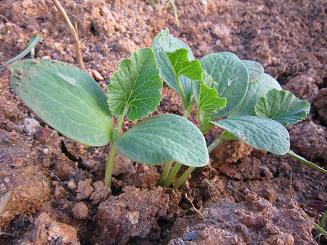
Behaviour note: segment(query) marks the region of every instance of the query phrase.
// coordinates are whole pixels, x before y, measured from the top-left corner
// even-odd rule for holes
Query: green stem
[[[178,172],[182,166],[182,164],[181,164],[177,162],[176,162],[172,169],[171,169],[169,174],[164,183],[164,186],[169,187],[174,181]]]
[[[327,231],[318,224],[316,223],[314,223],[316,227],[317,230],[323,235],[327,238]]]
[[[224,141],[220,136],[216,138],[208,147],[208,152],[209,154]]]
[[[167,163],[163,166],[163,170],[161,175],[158,181],[158,184],[162,186],[163,184],[164,186],[164,183],[168,176],[173,162],[171,161]]]
[[[112,177],[113,167],[114,169],[115,160],[117,152],[116,148],[112,145],[110,150],[108,158],[106,164],[105,176],[105,180],[104,181],[106,185],[110,188],[111,188]]]
[[[195,167],[188,167],[186,171],[177,179],[173,186],[174,188],[178,189],[185,184],[186,180],[188,179],[190,175],[195,169]]]
[[[297,154],[291,150],[286,154],[294,158],[304,164],[311,168],[316,170],[324,174],[327,174],[327,170],[315,164],[314,163],[309,161]]]

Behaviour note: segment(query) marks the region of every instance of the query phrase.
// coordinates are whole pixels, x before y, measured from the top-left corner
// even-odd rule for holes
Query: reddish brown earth
[[[64,138],[47,126],[30,111],[9,88],[9,71],[0,74],[0,236],[0,244],[202,244],[322,244],[327,241],[322,237],[318,238],[313,224],[327,207],[327,177],[287,157],[279,157],[253,150],[239,142],[225,145],[223,150],[215,151],[210,166],[195,171],[190,182],[180,191],[155,187],[160,170],[154,167],[139,165],[121,157],[117,161],[112,190],[108,190],[102,182],[107,148],[86,147]],[[180,28],[176,27],[171,10],[159,2],[155,10],[148,2],[137,0],[94,0],[90,1],[66,0],[61,1],[72,19],[77,24],[83,46],[84,58],[88,70],[99,82],[104,89],[119,60],[130,55],[132,51],[151,44],[152,39],[162,28],[167,28],[175,35],[188,42],[198,58],[210,52],[229,50],[243,58],[257,60],[286,88],[312,103],[309,119],[290,128],[292,147],[296,152],[326,167],[327,155],[326,105],[327,67],[327,2],[323,0],[286,1],[282,0],[257,1],[223,0],[177,0],[180,17]],[[44,40],[36,47],[36,56],[76,63],[74,48],[65,25],[49,0],[0,0],[0,63],[21,52],[34,33],[40,33]],[[163,91],[164,99],[156,112],[180,113],[180,101],[171,90],[165,87]],[[214,130],[206,137],[210,141],[214,135]],[[132,124],[125,122],[126,129]]]

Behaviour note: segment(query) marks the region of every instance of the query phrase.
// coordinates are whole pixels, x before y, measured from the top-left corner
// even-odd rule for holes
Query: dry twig
[[[69,18],[66,12],[58,0],[52,0],[52,1],[56,7],[56,8],[64,19],[69,28],[70,32],[74,39],[78,62],[81,69],[85,70],[85,66],[83,60],[82,54],[80,41],[77,32]]]

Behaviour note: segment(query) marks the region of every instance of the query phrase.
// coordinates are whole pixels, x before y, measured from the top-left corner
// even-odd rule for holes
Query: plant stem
[[[110,188],[111,188],[112,177],[113,167],[114,169],[115,160],[117,152],[116,148],[112,145],[110,150],[108,158],[106,163],[105,178],[104,182],[106,183],[104,184]]]
[[[317,165],[312,162],[309,161],[297,154],[291,150],[286,154],[288,155],[299,161],[304,164],[311,168],[316,170],[324,174],[327,174],[327,170]]]
[[[164,183],[168,176],[171,169],[172,164],[173,162],[171,161],[167,163],[163,166],[163,170],[161,175],[158,181],[159,186],[160,185],[164,185]]]
[[[316,231],[317,230],[323,235],[327,238],[327,231],[322,227],[318,224],[316,223],[314,223],[316,227]]]
[[[221,144],[224,140],[220,137],[220,136],[216,138],[208,147],[208,153],[210,154],[215,148]]]
[[[175,179],[176,176],[178,172],[182,166],[182,164],[181,164],[177,162],[176,162],[172,169],[171,169],[169,174],[164,183],[164,186],[168,187],[172,184]]]
[[[52,0],[56,8],[59,12],[65,21],[68,26],[69,31],[70,31],[72,36],[73,36],[75,42],[75,46],[78,62],[80,66],[81,69],[85,70],[85,65],[84,65],[82,53],[81,48],[81,44],[79,39],[78,34],[76,30],[70,20],[66,12],[58,0]]]
[[[186,171],[177,179],[173,186],[173,187],[178,189],[179,188],[184,185],[186,181],[189,177],[192,172],[197,168],[194,167],[188,167]]]

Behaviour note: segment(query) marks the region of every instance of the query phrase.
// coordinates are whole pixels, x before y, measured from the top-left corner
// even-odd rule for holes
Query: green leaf
[[[198,118],[200,122],[201,127],[201,131],[205,133],[210,129],[211,125],[212,125],[210,121],[213,119],[213,114],[219,110],[225,107],[227,103],[227,99],[219,97],[217,90],[215,88],[211,88],[206,85],[203,81],[200,81],[200,90],[198,106]]]
[[[310,103],[307,101],[298,99],[297,97],[290,92],[283,90],[272,89],[264,96],[260,98],[257,102],[255,106],[255,112],[258,116],[270,118],[277,121],[285,126],[296,123],[305,119],[310,111]]]
[[[148,48],[144,48],[132,54],[131,59],[124,59],[118,66],[118,70],[113,73],[110,84],[108,87],[108,104],[113,114],[117,116],[121,115],[125,112],[127,112],[127,116],[129,120],[135,120],[146,116],[156,108],[160,104],[161,96],[160,90],[162,85],[158,70],[156,66],[156,61],[152,49]]]
[[[169,59],[174,69],[177,78],[178,77],[182,75],[183,75],[193,80],[198,80],[198,81],[202,79],[202,75],[203,69],[202,71],[201,63],[197,60],[188,61],[188,50],[186,49],[179,49],[175,51],[170,53],[167,53]]]
[[[265,150],[277,155],[283,155],[289,152],[290,148],[289,135],[287,130],[279,123],[273,120],[265,118],[261,118],[256,116],[235,116],[216,122],[211,122],[220,127],[233,134],[241,140],[253,147],[260,150]]]
[[[216,117],[225,116],[229,114],[233,109],[240,105],[246,94],[248,88],[249,82],[249,77],[247,69],[241,60],[235,55],[231,53],[227,52],[223,52],[206,55],[201,59],[201,63],[204,70],[212,77],[215,82],[214,86],[220,95],[221,96],[227,98],[227,106],[216,114]]]
[[[264,69],[262,65],[258,62],[250,60],[242,60],[243,64],[247,67],[249,74],[249,79],[250,83],[253,82],[254,82],[259,79],[260,76],[264,73]]]
[[[132,160],[143,163],[152,164],[163,164],[170,161],[176,161],[188,166],[198,167],[207,165],[209,160],[208,153],[205,140],[202,134],[198,128],[188,120],[176,115],[168,114],[151,117],[139,123],[122,135],[115,143],[116,146],[120,153]]]
[[[25,60],[14,62],[10,67],[12,74],[11,83],[12,87],[16,93],[25,103],[29,107],[43,120],[52,127],[64,135],[72,139],[85,144],[94,146],[107,145],[111,132],[111,116],[106,101],[106,96],[96,82],[86,73],[76,67],[65,63],[45,60]]]
[[[6,62],[4,62],[8,65],[9,65],[16,61],[20,60],[25,57],[28,53],[30,53],[41,40],[41,36],[37,34],[38,35],[34,35],[23,51],[16,56],[12,58]],[[0,71],[1,71],[5,68],[0,65]]]
[[[177,78],[173,67],[170,61],[167,53],[173,52],[179,49],[187,49],[188,53],[188,60],[195,60],[191,50],[187,44],[171,35],[167,30],[162,30],[153,40],[152,45],[155,55],[157,61],[157,65],[160,72],[160,75],[164,82],[178,93],[179,93],[177,82]],[[182,88],[184,96],[190,100],[192,95],[192,80],[186,77],[181,76],[180,81],[181,79]]]
[[[259,98],[263,96],[270,90],[274,88],[280,90],[282,89],[278,82],[268,74],[265,73],[261,75],[259,79],[254,82],[250,83],[247,92],[246,96],[239,107],[232,112],[233,115],[255,115],[254,107]]]

